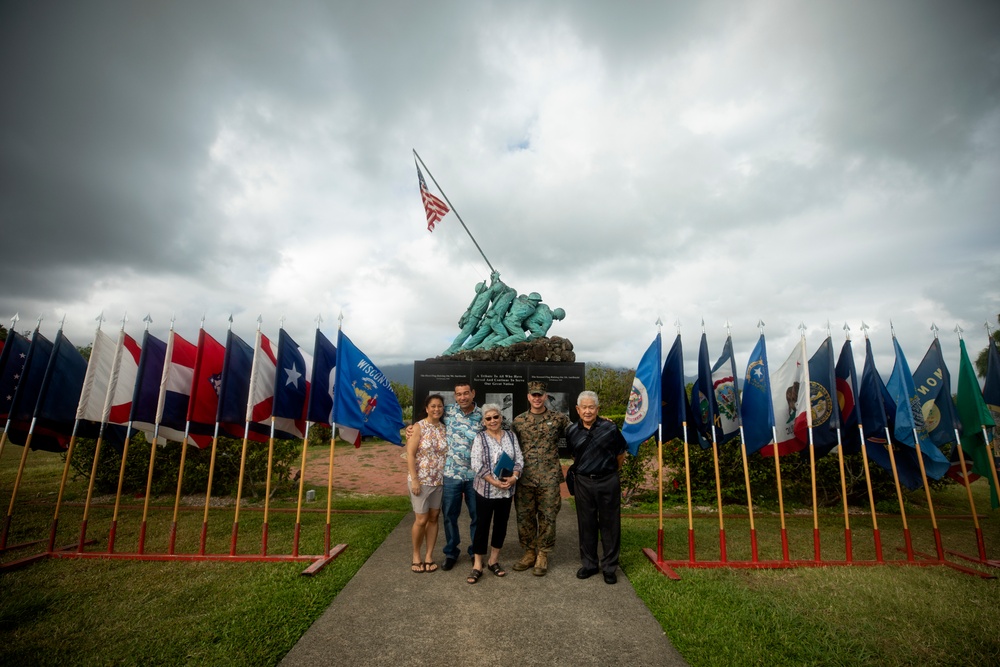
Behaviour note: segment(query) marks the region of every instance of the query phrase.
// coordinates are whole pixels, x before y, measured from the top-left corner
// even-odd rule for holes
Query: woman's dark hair
[[[444,397],[440,394],[435,393],[427,396],[423,404],[423,407],[419,415],[415,418],[413,423],[416,423],[423,419],[427,416],[427,408],[432,400],[436,399],[441,401],[442,405],[444,405]]]

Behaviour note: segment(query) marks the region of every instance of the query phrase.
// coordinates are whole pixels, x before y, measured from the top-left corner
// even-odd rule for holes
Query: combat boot
[[[534,565],[533,574],[536,576],[546,576],[548,567],[547,557],[547,553],[539,552]]]
[[[534,566],[536,561],[536,554],[534,550],[530,549],[525,552],[523,557],[511,568],[515,571],[524,571]]]

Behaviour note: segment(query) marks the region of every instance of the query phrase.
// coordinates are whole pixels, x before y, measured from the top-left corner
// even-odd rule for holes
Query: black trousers
[[[486,555],[488,546],[498,549],[502,548],[505,540],[513,497],[488,499],[476,492],[476,520],[475,531],[472,548],[474,554]],[[491,521],[493,526],[491,541],[489,533]]]
[[[576,481],[576,504],[579,534],[581,565],[588,569],[599,569],[606,573],[614,573],[618,566],[620,551],[620,536],[621,520],[620,516],[621,490],[619,477],[617,472],[597,480],[584,476],[578,475]],[[597,545],[599,536],[603,547],[603,554],[598,561]]]

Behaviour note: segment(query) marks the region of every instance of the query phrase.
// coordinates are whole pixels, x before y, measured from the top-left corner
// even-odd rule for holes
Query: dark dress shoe
[[[576,577],[579,579],[586,579],[598,573],[599,570],[597,568],[589,569],[582,566],[576,573]]]
[[[447,557],[441,568],[446,571],[450,571],[455,565],[458,559]]]
[[[603,575],[604,582],[607,584],[617,584],[617,575],[613,572],[605,572]]]

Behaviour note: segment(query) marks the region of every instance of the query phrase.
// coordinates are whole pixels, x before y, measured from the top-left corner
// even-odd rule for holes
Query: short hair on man
[[[463,379],[457,379],[454,384],[454,388],[456,391],[459,387],[468,386],[472,390],[471,382],[467,380]]]
[[[596,392],[588,390],[585,390],[578,395],[577,402],[577,406],[581,405],[584,400],[592,400],[594,403],[594,405],[600,407],[599,398]]]

